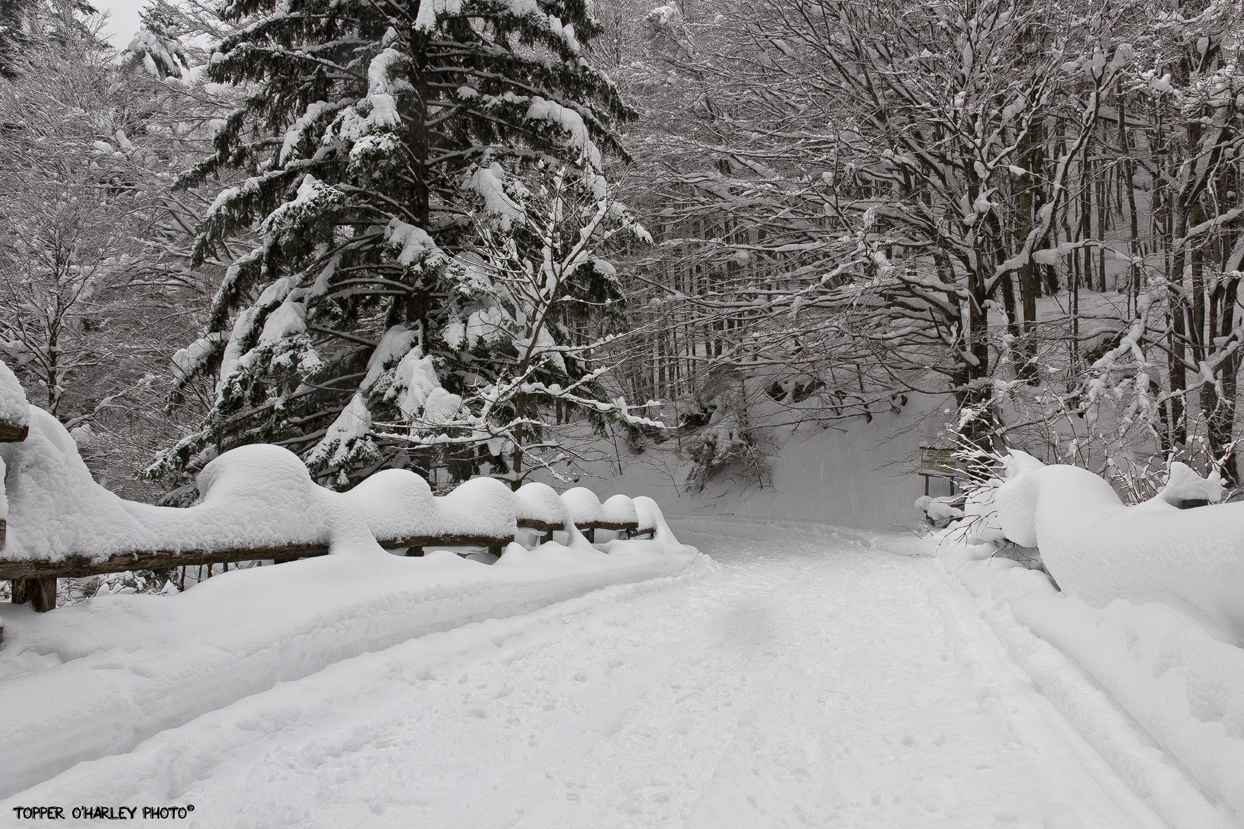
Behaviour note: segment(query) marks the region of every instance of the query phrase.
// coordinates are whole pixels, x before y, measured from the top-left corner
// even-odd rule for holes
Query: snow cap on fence
[[[1219,472],[1213,471],[1207,478],[1203,478],[1183,462],[1174,461],[1170,465],[1167,482],[1156,497],[1173,506],[1180,507],[1186,501],[1203,499],[1213,504],[1221,501],[1225,489]]]
[[[654,533],[653,539],[662,544],[666,545],[679,543],[665,521],[661,510],[655,500],[646,496],[637,496],[633,500],[638,518],[639,531],[644,532],[650,530]]]
[[[551,486],[537,482],[529,482],[520,487],[516,493],[516,515],[519,520],[530,520],[539,521],[552,525],[562,525],[569,519],[569,509],[563,500]]]
[[[572,524],[637,522],[642,530],[652,528],[667,542],[677,544],[650,498],[633,502],[623,494],[612,497],[603,509],[595,494],[581,486],[559,496],[545,484],[529,483],[516,493],[495,478],[477,478],[463,483],[445,497],[433,497],[426,481],[408,470],[384,470],[343,494],[317,485],[300,458],[285,448],[261,444],[238,447],[216,457],[198,474],[199,500],[189,508],[169,508],[124,500],[95,482],[80,455],[77,444],[55,417],[36,407],[25,406],[30,435],[22,442],[0,442],[0,468],[7,469],[8,535],[2,558],[8,561],[61,561],[73,555],[95,563],[136,553],[288,552],[297,556],[304,549],[384,555],[379,543],[413,537],[502,540],[514,537],[519,517],[567,526],[570,548],[592,548]],[[10,379],[20,394],[21,386],[5,367],[0,385]]]
[[[578,525],[590,523],[599,520],[601,509],[600,501],[592,491],[583,487],[576,487],[562,493],[561,497],[567,506],[572,522]]]
[[[996,497],[999,519],[1007,538],[1022,545],[1039,548],[1044,565],[1063,591],[1101,609],[1120,599],[1139,605],[1152,601],[1165,604],[1200,622],[1217,636],[1237,646],[1244,646],[1244,502],[1180,511],[1160,496],[1135,506],[1125,506],[1108,482],[1086,470],[1061,464],[1029,469],[1000,488]]]
[[[610,523],[638,523],[638,515],[634,502],[629,496],[622,494],[617,494],[607,499],[601,506],[599,521]]]
[[[387,469],[375,473],[341,496],[364,515],[371,533],[378,539],[390,540],[419,536],[433,536],[438,530],[438,511],[434,497],[426,480],[412,471],[401,469]]]
[[[128,512],[122,499],[97,485],[79,454],[76,445],[57,418],[36,407],[29,407],[29,436],[21,443],[0,443],[0,457],[7,468],[5,484],[8,506],[8,523],[4,558],[10,560],[60,560],[73,553],[98,551],[100,558],[139,545],[149,546],[154,539],[153,534]]]
[[[316,485],[299,457],[283,447],[258,444],[239,447],[221,454],[206,465],[196,478],[200,498],[194,506],[184,510],[174,510],[135,505],[141,511],[139,515],[149,526],[158,527],[175,549],[203,549],[324,543],[329,539],[333,526],[330,520],[338,510],[329,508],[332,493]]]
[[[30,408],[25,397],[24,390],[17,378],[4,362],[0,360],[0,424],[9,425],[19,430],[28,426]]]
[[[512,536],[515,530],[517,498],[507,485],[493,478],[475,478],[462,483],[445,496],[436,498],[439,532],[449,535]]]

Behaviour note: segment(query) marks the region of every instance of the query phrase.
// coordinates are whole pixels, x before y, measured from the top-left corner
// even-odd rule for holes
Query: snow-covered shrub
[[[693,463],[684,485],[689,492],[699,492],[716,476],[723,474],[736,474],[748,480],[757,480],[763,487],[769,480],[768,458],[771,453],[759,429],[750,422],[748,383],[736,372],[721,372],[708,378],[699,394],[695,396],[694,411],[684,416],[679,430],[689,435],[680,442],[682,452]]]

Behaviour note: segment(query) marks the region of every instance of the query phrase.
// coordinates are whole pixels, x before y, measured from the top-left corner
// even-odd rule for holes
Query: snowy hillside
[[[619,442],[620,459],[589,464],[583,480],[603,498],[611,494],[650,493],[671,514],[710,516],[714,515],[805,520],[890,531],[919,527],[921,514],[912,505],[923,492],[924,480],[914,473],[919,464],[921,446],[938,445],[947,414],[928,398],[918,398],[899,412],[881,411],[869,421],[857,416],[827,429],[811,424],[794,429],[787,427],[768,430],[774,445],[767,476],[763,481],[745,473],[727,470],[709,481],[702,492],[689,492],[686,482],[692,463],[678,456],[674,440],[635,453]],[[932,481],[932,494],[943,495],[950,491],[943,479]]]

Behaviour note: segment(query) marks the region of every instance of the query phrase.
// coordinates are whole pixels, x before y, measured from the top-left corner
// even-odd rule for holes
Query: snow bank
[[[1101,478],[1077,467],[1057,465],[1033,468],[1008,481],[996,493],[998,520],[1007,538],[1021,545],[1040,548],[1042,560],[1063,591],[1101,609],[1119,598],[1137,604],[1157,601],[1185,613],[1231,644],[1244,647],[1244,503],[1213,505],[1190,510],[1178,510],[1161,496],[1134,507],[1124,506],[1115,491]],[[1176,488],[1181,495],[1190,482],[1176,479]]]
[[[926,539],[926,551],[935,551],[948,571],[957,576],[971,592],[994,606],[983,615],[1042,691],[1085,738],[1173,828],[1198,829],[1244,824],[1244,719],[1244,651],[1210,636],[1203,628],[1165,605],[1117,600],[1104,609],[1093,608],[1080,599],[1060,592],[1047,575],[1007,559],[991,555],[996,546],[963,544],[953,528]],[[1148,741],[1137,737],[1128,716],[1193,778],[1195,788]],[[1202,794],[1217,802],[1217,810],[1208,807]]]
[[[1164,490],[1148,502],[1126,507],[1106,481],[1080,468],[1044,465],[1015,452],[1007,481],[998,487],[989,509],[981,509],[986,533],[973,532],[966,522],[930,537],[929,546],[974,594],[990,600],[1010,618],[1078,664],[1093,683],[1078,683],[1050,667],[1052,659],[996,618],[986,616],[1058,707],[1139,792],[1153,801],[1183,804],[1163,815],[1174,827],[1200,827],[1244,824],[1244,617],[1244,503],[1181,510],[1172,505],[1191,498],[1218,499],[1222,493],[1221,481],[1203,479],[1177,463]],[[1151,750],[1127,736],[1128,729],[1115,723],[1113,709],[1093,702],[1093,685],[1101,689],[1181,765],[1222,812],[1205,809],[1183,781],[1145,753]],[[1037,549],[1052,578],[995,554],[1009,542]],[[996,526],[1006,538],[988,539]]]
[[[127,751],[148,737],[282,682],[307,676],[343,659],[483,619],[509,617],[608,586],[676,575],[698,566],[696,549],[678,544],[670,535],[663,541],[613,541],[607,555],[586,544],[579,550],[549,542],[530,552],[512,544],[495,567],[434,551],[419,559],[380,554],[364,568],[349,556],[330,556],[226,573],[178,595],[105,595],[47,614],[36,614],[26,606],[0,605],[6,643],[0,651],[0,707],[6,718],[0,733],[0,798],[14,794],[86,760]]]

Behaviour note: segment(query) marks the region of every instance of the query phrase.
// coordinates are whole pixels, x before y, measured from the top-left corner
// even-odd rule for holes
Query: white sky
[[[139,10],[145,6],[147,0],[91,0],[92,4],[102,12],[106,11],[110,13],[109,19],[105,29],[110,36],[109,40],[115,48],[122,49],[126,47],[138,29],[140,23]]]

